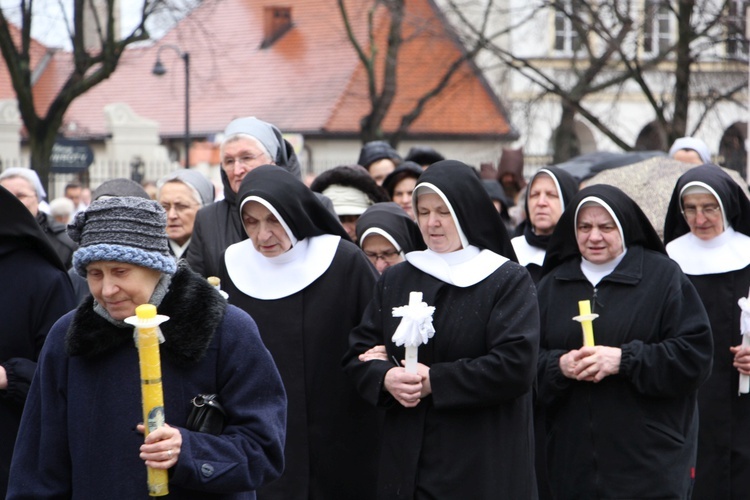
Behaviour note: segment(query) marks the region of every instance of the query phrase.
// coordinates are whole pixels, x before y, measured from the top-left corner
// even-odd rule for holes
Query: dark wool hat
[[[360,152],[359,158],[357,163],[366,168],[376,161],[383,159],[389,159],[394,160],[396,164],[400,163],[402,160],[401,156],[385,141],[372,141],[363,145]]]
[[[412,161],[420,165],[430,165],[438,161],[442,161],[446,158],[433,148],[425,146],[415,146],[410,149],[404,161]]]
[[[146,199],[150,199],[149,195],[141,185],[129,179],[123,178],[116,178],[104,182],[92,192],[92,200],[97,200],[102,197],[118,197],[123,196],[138,197]]]
[[[73,265],[78,274],[85,277],[87,265],[92,262],[101,261],[112,261],[128,263],[170,274],[176,272],[176,264],[168,249],[168,240],[166,232],[166,214],[161,206],[155,201],[134,197],[115,197],[93,201],[87,210],[78,213],[72,223],[68,225],[68,234],[79,246],[73,257]]]
[[[401,164],[384,179],[382,186],[386,191],[392,200],[395,188],[395,186],[402,180],[407,177],[412,177],[416,179],[422,174],[424,170],[418,163],[411,161],[406,161]]]

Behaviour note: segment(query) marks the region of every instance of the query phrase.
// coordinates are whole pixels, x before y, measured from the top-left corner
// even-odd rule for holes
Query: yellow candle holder
[[[583,338],[583,347],[595,346],[593,330],[593,320],[599,317],[599,314],[591,314],[591,305],[589,300],[583,300],[578,302],[579,308],[579,316],[572,317],[572,319],[581,323]]]
[[[136,335],[139,357],[144,427],[145,427],[145,436],[164,425],[165,419],[162,380],[160,361],[158,325],[170,318],[166,316],[156,314],[156,307],[150,304],[143,304],[136,308],[136,315],[125,319],[127,323],[133,325],[136,329]],[[168,470],[147,467],[148,490],[149,496],[164,496],[168,494]]]

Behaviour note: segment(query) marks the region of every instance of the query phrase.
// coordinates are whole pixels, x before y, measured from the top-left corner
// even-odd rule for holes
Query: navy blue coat
[[[183,266],[173,278],[168,292],[158,309],[171,319],[160,326],[166,339],[161,351],[166,423],[180,429],[183,441],[178,463],[170,471],[170,498],[191,499],[255,499],[254,490],[282,473],[286,418],[286,399],[281,379],[269,352],[261,342],[255,322],[244,312],[227,304],[210,285]],[[135,428],[142,418],[138,355],[132,339],[133,330],[112,325],[92,311],[91,296],[54,325],[40,357],[38,372],[30,391],[12,464],[8,498],[116,498],[129,499],[148,498],[145,463],[138,456],[143,437]],[[218,436],[184,430],[192,398],[200,393],[217,393],[228,414],[227,428]]]

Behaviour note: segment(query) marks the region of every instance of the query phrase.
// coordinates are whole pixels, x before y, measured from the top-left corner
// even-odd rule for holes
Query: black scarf
[[[427,249],[420,231],[416,224],[399,205],[393,202],[381,202],[371,206],[357,219],[356,227],[357,239],[361,245],[363,233],[372,228],[379,228],[388,234],[397,242],[404,254],[413,251]]]
[[[288,172],[275,166],[269,165],[263,165],[249,172],[242,181],[237,198],[237,215],[240,216],[240,208],[245,199],[251,196],[255,196],[264,200],[276,209],[297,240],[325,234],[336,235],[347,241],[352,241],[339,221],[329,210],[324,207],[317,197],[305,184]]]
[[[623,231],[622,239],[625,247],[640,246],[666,255],[666,251],[662,242],[647,217],[636,203],[621,190],[613,186],[601,184],[587,187],[578,192],[569,203],[567,208],[563,213],[550,239],[542,271],[543,276],[568,259],[581,257],[576,238],[576,216],[577,208],[584,199],[590,197],[595,197],[600,199],[612,209]]]
[[[529,181],[526,193],[525,208],[525,219],[521,222],[516,230],[516,235],[523,235],[529,245],[547,250],[551,235],[538,235],[534,233],[530,220],[529,205],[529,192],[537,176],[544,174],[552,177],[559,189],[558,195],[563,212],[566,206],[578,191],[578,183],[574,176],[568,172],[558,167],[547,166],[542,168],[535,173]]]
[[[160,350],[165,357],[182,366],[190,365],[202,359],[215,331],[223,319],[226,308],[226,302],[214,288],[204,279],[192,271],[182,261],[172,279],[168,292],[162,301],[158,312],[171,318],[160,326],[165,339]],[[66,336],[66,347],[69,355],[93,358],[118,348],[133,340],[133,327],[122,328],[115,326],[93,311],[93,297],[89,296],[77,309]]]
[[[458,222],[470,245],[490,250],[515,262],[517,259],[504,224],[474,169],[459,161],[453,160],[443,160],[432,165],[419,176],[417,187],[424,184],[431,184],[438,188],[446,196],[456,215]],[[417,211],[418,201],[413,198],[413,207]],[[414,193],[418,193],[416,187]]]
[[[678,180],[673,191],[665,220],[664,233],[665,244],[691,231],[681,212],[682,204],[680,193],[689,182],[701,182],[711,187],[720,198],[725,217],[729,224],[735,231],[750,236],[750,203],[740,185],[728,174],[717,165],[706,164],[691,169],[684,173]]]

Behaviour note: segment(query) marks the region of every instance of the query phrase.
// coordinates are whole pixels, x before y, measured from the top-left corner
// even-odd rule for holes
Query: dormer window
[[[266,48],[270,46],[280,38],[293,26],[292,21],[291,7],[270,6],[264,8],[264,38],[260,48]]]

